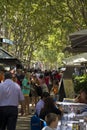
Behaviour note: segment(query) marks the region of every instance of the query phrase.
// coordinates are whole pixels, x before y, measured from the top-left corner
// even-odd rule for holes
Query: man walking
[[[0,83],[0,130],[5,130],[7,127],[7,130],[14,130],[16,129],[16,125],[18,114],[18,106],[19,102],[23,103],[24,97],[21,91],[21,89],[19,85],[13,81],[12,80],[12,76],[10,72],[6,72],[5,75],[5,81],[2,83]]]

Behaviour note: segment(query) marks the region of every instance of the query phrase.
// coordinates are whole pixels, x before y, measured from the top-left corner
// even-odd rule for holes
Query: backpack
[[[33,115],[31,118],[31,130],[41,130],[45,125],[46,127],[46,122],[38,117],[37,115]]]

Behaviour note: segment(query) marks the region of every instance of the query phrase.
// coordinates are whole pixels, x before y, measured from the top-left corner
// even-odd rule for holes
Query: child
[[[46,115],[45,122],[46,120],[47,126],[46,126],[41,130],[55,130],[57,128],[58,122],[59,119],[57,114],[53,113],[48,113],[50,114]]]

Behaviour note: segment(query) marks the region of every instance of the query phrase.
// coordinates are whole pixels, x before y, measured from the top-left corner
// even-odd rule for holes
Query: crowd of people
[[[16,125],[18,114],[18,109],[19,103],[21,106],[21,111],[20,111],[22,116],[24,115],[26,116],[30,114],[31,114],[29,104],[31,103],[35,108],[35,114],[39,117],[44,120],[47,120],[48,127],[46,127],[47,128],[42,130],[48,130],[48,128],[49,126],[50,128],[52,123],[53,125],[55,120],[57,122],[62,117],[63,113],[63,109],[57,106],[55,101],[59,99],[57,97],[59,89],[61,80],[62,78],[62,73],[56,70],[50,71],[44,70],[46,71],[36,70],[29,70],[29,71],[25,69],[25,70],[18,69],[16,70],[17,71],[13,70],[8,71],[0,70],[0,117],[3,117],[1,118],[0,119],[0,130],[5,130],[6,127],[7,129],[8,130],[14,130],[16,129]],[[83,90],[85,91],[80,91],[79,95],[76,97],[75,102],[78,102],[87,104],[87,90]],[[80,112],[85,111],[86,113],[87,109],[86,108]],[[50,121],[49,117],[53,119]],[[55,96],[51,96],[52,93]],[[54,119],[52,116],[54,113]],[[57,117],[58,115],[58,119]]]
[[[7,130],[15,130],[16,126],[17,119],[18,115],[18,109],[19,103],[21,106],[21,115],[29,115],[30,113],[30,109],[29,104],[31,103],[35,108],[36,110],[38,107],[36,105],[39,99],[42,100],[44,98],[44,94],[50,95],[51,91],[53,91],[52,89],[55,85],[56,82],[59,83],[61,76],[61,75],[59,72],[55,71],[47,71],[47,70],[43,72],[39,70],[39,71],[36,70],[32,71],[17,69],[15,72],[15,68],[14,70],[7,71],[3,70],[0,70],[0,117],[3,117],[1,118],[0,119],[0,130],[5,130],[6,126],[7,128]],[[58,89],[59,84],[57,84],[56,87]],[[40,114],[40,109],[39,112],[36,114]],[[46,102],[42,103],[45,104],[45,103]],[[59,113],[61,113],[60,110]],[[43,108],[44,104],[42,107]],[[41,96],[41,99],[40,98]]]

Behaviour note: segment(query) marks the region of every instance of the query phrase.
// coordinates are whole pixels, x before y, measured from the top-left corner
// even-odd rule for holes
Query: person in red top
[[[56,71],[55,75],[55,79],[59,81],[60,81],[61,77],[60,73],[57,71]]]
[[[44,79],[50,93],[50,79],[51,81],[50,77],[49,72],[46,71],[44,75],[45,75],[44,78]]]
[[[3,82],[4,78],[4,69],[1,65],[0,67],[0,83]]]
[[[50,78],[49,76],[45,76],[45,79],[44,77],[46,85],[49,86],[49,82]]]

